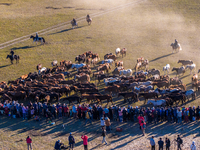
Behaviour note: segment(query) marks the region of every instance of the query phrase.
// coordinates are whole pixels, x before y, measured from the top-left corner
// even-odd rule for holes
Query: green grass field
[[[1,50],[0,60],[0,81],[4,81],[13,80],[20,77],[21,75],[36,71],[36,65],[40,63],[46,67],[51,67],[50,64],[53,60],[70,60],[74,61],[75,56],[89,50],[99,54],[102,61],[104,55],[109,52],[115,53],[115,49],[118,47],[122,48],[127,47],[127,56],[123,58],[120,57],[116,60],[123,60],[126,69],[133,69],[136,63],[136,59],[141,56],[150,61],[149,69],[155,68],[160,70],[163,75],[162,67],[169,63],[171,68],[181,66],[176,62],[180,59],[190,59],[197,65],[196,72],[199,68],[200,64],[198,60],[200,44],[199,40],[200,24],[199,18],[200,16],[200,2],[196,0],[146,0],[142,1],[120,0],[112,0],[108,1],[104,0],[75,0],[77,1],[69,0],[20,0],[16,1],[12,0],[3,0],[0,4],[0,33],[0,44],[53,26],[65,22],[70,21],[74,18],[80,18],[90,14],[93,20],[92,24],[89,26],[85,20],[78,21],[79,27],[72,30],[71,25],[67,24],[58,29],[40,35],[46,39],[46,45],[34,44],[31,39],[7,47]],[[20,56],[20,63],[11,65],[9,60],[5,58],[12,48],[16,54]],[[170,45],[176,38],[180,43],[183,50],[178,53],[173,54]],[[181,78],[188,89],[191,88],[191,74],[187,71]],[[199,105],[199,97],[197,100],[187,103],[187,106]],[[141,105],[144,102],[137,102],[132,106]],[[174,73],[170,71],[170,77],[175,77]],[[121,99],[115,99],[115,103],[121,102]],[[20,149],[18,144],[15,149]]]

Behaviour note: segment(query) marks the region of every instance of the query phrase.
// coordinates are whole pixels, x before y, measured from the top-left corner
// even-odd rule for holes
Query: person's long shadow
[[[9,65],[4,65],[0,66],[0,69],[11,65],[13,64],[7,64]]]
[[[173,54],[174,53],[172,53],[165,55],[161,56],[149,61],[150,62],[151,62],[161,59],[165,57],[167,57]]]
[[[27,49],[32,48],[37,46],[25,46],[21,47],[14,47],[9,50],[16,50],[23,49]],[[39,44],[38,46],[40,46]]]
[[[54,33],[49,34],[47,35],[52,35],[61,33],[66,32],[72,30],[78,29],[86,26],[87,25],[82,25],[84,26],[80,26],[73,28],[75,29],[71,28],[62,30]]]

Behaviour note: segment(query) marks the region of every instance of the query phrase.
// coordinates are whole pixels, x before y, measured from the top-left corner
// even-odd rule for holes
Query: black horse
[[[45,39],[42,37],[40,37],[36,38],[35,36],[31,35],[30,38],[33,38],[33,43],[39,41],[41,41],[41,44],[44,44],[45,43]]]
[[[10,55],[7,55],[6,59],[8,59],[9,58],[11,62],[12,65],[13,63],[14,58],[16,61],[16,63],[19,63],[19,59],[20,59],[19,55],[12,55],[14,56]]]

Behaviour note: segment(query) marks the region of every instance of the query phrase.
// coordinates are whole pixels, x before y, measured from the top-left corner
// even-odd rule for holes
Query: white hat
[[[59,144],[61,141],[62,140],[58,140]]]

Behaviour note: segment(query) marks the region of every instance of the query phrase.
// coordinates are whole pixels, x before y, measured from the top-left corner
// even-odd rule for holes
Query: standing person
[[[89,110],[86,112],[85,119],[86,117],[85,126],[89,120],[90,124],[92,124],[91,118],[91,114]]]
[[[71,149],[72,150],[73,150],[75,144],[75,140],[71,133],[70,134],[70,135],[68,139],[69,140],[69,150]]]
[[[142,120],[141,125],[141,129],[144,137],[145,133],[146,123]]]
[[[140,125],[140,129],[142,129],[142,120],[144,123],[144,118],[141,113],[138,117],[139,125]]]
[[[158,140],[159,150],[163,150],[164,141],[163,143],[162,138],[160,138],[159,142]]]
[[[77,117],[77,109],[76,105],[73,105],[72,110],[73,114],[73,118],[76,119]]]
[[[170,150],[170,142],[169,138],[166,138],[166,142],[165,140],[166,146],[166,150]]]
[[[196,150],[196,146],[194,141],[193,141],[190,147],[191,150]]]
[[[100,123],[102,128],[103,127],[105,126],[105,121],[103,117],[102,116],[100,121],[102,122]]]
[[[84,150],[88,150],[88,136],[86,135],[82,135],[81,137],[83,140]]]
[[[105,131],[104,127],[102,127],[102,135],[103,137],[102,143],[103,145],[104,141],[107,146],[106,138],[105,140],[106,133],[106,129]]]
[[[29,146],[30,148],[30,150],[32,150],[32,140],[29,136],[26,138],[27,146],[28,150],[29,150]]]
[[[111,130],[110,127],[111,125],[110,120],[107,116],[105,119],[106,130],[107,132]]]
[[[151,139],[150,137],[151,150],[155,150],[155,144],[154,137],[153,135]]]
[[[181,145],[183,142],[179,135],[178,136],[178,137],[176,141],[177,143],[177,150],[180,150],[178,149],[182,150],[181,149]]]

